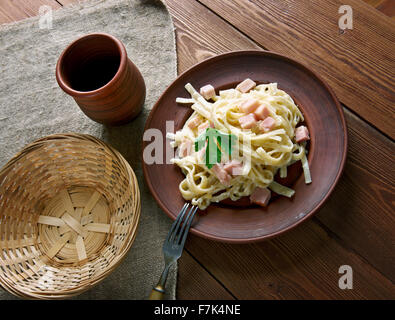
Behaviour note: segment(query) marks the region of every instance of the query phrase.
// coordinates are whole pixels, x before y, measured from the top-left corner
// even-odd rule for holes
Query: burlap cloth
[[[77,297],[75,299],[146,299],[159,277],[163,267],[162,244],[171,224],[171,220],[159,209],[144,182],[141,163],[141,146],[144,124],[150,110],[158,97],[176,76],[176,58],[174,30],[170,15],[165,7],[160,1],[148,0],[95,0],[81,3],[52,12],[52,29],[47,20],[40,20],[40,16],[0,27],[0,166],[4,165],[16,152],[34,140],[53,133],[74,132],[90,134],[102,139],[120,151],[129,162],[137,175],[141,192],[142,204],[141,218],[136,240],[125,259],[118,268],[98,285]],[[58,57],[69,43],[80,36],[94,32],[105,32],[114,35],[124,43],[129,57],[136,65],[142,73],[147,87],[147,96],[144,110],[140,116],[129,124],[121,127],[105,127],[90,120],[82,113],[76,103],[58,87],[55,77],[55,68]],[[170,272],[167,284],[167,299],[175,299],[177,267]],[[12,295],[0,288],[0,299],[14,299]],[[44,10],[41,17],[48,17],[48,12]]]

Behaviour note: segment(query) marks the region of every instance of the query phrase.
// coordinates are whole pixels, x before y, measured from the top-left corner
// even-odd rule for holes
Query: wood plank
[[[66,226],[66,225],[62,219],[55,217],[43,215],[40,215],[38,219],[37,223],[42,224],[44,224],[54,226]]]
[[[364,2],[365,2],[383,13],[387,16],[389,17],[393,17],[394,16],[394,12],[393,12],[395,5],[395,0],[364,0]]]
[[[391,151],[395,146],[375,130],[346,110],[346,117],[349,125],[350,143],[349,158],[344,176],[327,204],[313,222],[314,227],[319,229],[318,235],[326,234],[326,228],[331,235],[336,235],[336,239],[332,239],[331,245],[336,247],[340,246],[345,258],[350,255],[354,261],[358,260],[357,255],[361,255],[361,261],[369,270],[370,264],[393,280],[394,274],[390,261],[393,257],[392,234],[391,230],[394,226],[392,212],[388,212],[390,198],[393,193],[393,186],[391,182],[391,175],[393,171],[391,163]],[[185,1],[182,8],[178,6],[175,0],[167,0],[168,5],[177,29],[177,46],[179,61],[179,72],[209,56],[223,52],[240,49],[259,49],[257,45],[238,32],[224,21],[194,1]],[[371,197],[365,197],[368,192],[374,192],[385,190],[385,196],[380,196],[386,201],[372,201]],[[199,251],[190,251],[205,267],[207,261],[201,261]],[[330,256],[319,256],[322,260],[327,259],[333,262],[336,257]],[[213,261],[224,257],[216,257],[215,250],[210,250]],[[231,246],[225,249],[228,253],[237,254]],[[347,211],[348,217],[342,221],[342,214]],[[380,160],[380,169],[377,165],[372,159]],[[358,179],[362,177],[363,186],[358,184]],[[352,199],[344,198],[352,192]],[[210,270],[217,279],[216,270]],[[301,242],[296,237],[291,242]],[[362,275],[370,278],[369,272]],[[226,270],[230,271],[233,266],[228,266]],[[318,273],[319,268],[312,266]],[[376,271],[375,275],[382,276]],[[369,152],[364,152],[369,147]],[[210,242],[205,244],[210,247]],[[366,176],[366,172],[372,173]],[[223,284],[228,287],[228,283]],[[364,155],[359,154],[363,151]]]
[[[48,5],[55,9],[61,8],[61,5],[54,0],[15,0],[11,1],[7,0],[0,0],[0,24],[9,23],[31,17],[39,15],[39,10],[40,6],[44,5]]]
[[[46,253],[46,255],[50,258],[52,258],[60,251],[70,238],[71,237],[71,233],[69,232],[59,238],[53,245]]]
[[[381,12],[390,17],[394,18],[395,16],[395,0],[384,0],[386,1],[382,1],[377,7],[376,5],[377,10],[381,11]]]
[[[364,0],[364,2],[374,7],[375,8],[376,8],[382,4],[382,3],[386,1],[387,0]]]
[[[380,10],[381,7],[384,6],[390,6],[392,1],[394,0],[362,0],[366,3]],[[57,2],[58,2],[64,6],[84,1],[86,0],[57,0]],[[382,12],[390,16],[392,15],[390,15],[385,12]]]
[[[86,0],[57,0],[61,5],[65,6],[78,3],[85,1]]]
[[[231,27],[224,21],[218,18],[212,13],[197,3],[193,0],[187,0],[183,2],[183,6],[179,6],[176,0],[166,0],[166,3],[173,18],[176,28],[178,67],[178,73],[182,72],[196,63],[217,54],[238,50],[259,49],[261,48]]]
[[[211,300],[232,300],[235,298],[222,287],[220,283],[211,276],[188,252],[184,251],[184,252],[178,263],[178,272],[177,299],[182,300],[196,300],[200,299]]]
[[[350,112],[346,112],[346,119],[348,124],[349,146],[348,157],[344,173],[336,188],[334,193],[326,204],[320,211],[317,217],[321,222],[341,239],[341,243],[351,248],[359,253],[391,280],[395,281],[394,263],[395,259],[394,245],[395,241],[394,229],[395,225],[394,203],[395,193],[394,179],[395,175],[395,153],[395,144],[387,139],[383,138],[378,132]]]
[[[394,107],[394,87],[395,33],[395,22],[369,5],[358,0],[351,0],[346,3],[353,8],[353,30],[347,30],[343,33],[339,33],[338,20],[340,16],[337,9],[344,3],[340,0],[328,1],[320,1],[300,0],[297,4],[293,1],[262,1],[230,0],[225,2],[218,0],[199,0],[205,5],[255,41],[269,50],[289,56],[311,68],[325,79],[334,90],[341,101],[363,118],[390,137],[395,138],[395,129],[393,125],[395,118]]]
[[[392,282],[386,278],[357,255],[342,247],[311,219],[293,230],[275,239],[261,243],[245,245],[230,245],[206,240],[192,235],[187,244],[188,251],[194,256],[222,283],[239,299],[395,299],[395,290]],[[338,284],[340,276],[339,269],[343,264],[351,267],[353,271],[353,290],[341,290]]]
[[[381,11],[385,14],[391,17],[392,15],[393,17],[393,12],[388,10],[388,9],[391,5],[391,2],[393,2],[393,0],[364,0],[366,3]],[[64,6],[66,6],[72,4],[73,4],[84,1],[85,0],[57,0],[57,2]],[[381,9],[383,8],[387,9],[385,10]]]
[[[89,231],[93,232],[104,233],[109,233],[111,228],[111,226],[110,224],[96,223],[88,223],[84,228]]]
[[[83,238],[79,235],[78,235],[76,239],[75,245],[79,261],[83,261],[88,258],[87,257],[85,245]]]
[[[380,11],[386,15],[390,17],[394,17],[395,15],[395,11],[394,13],[395,8],[394,4],[394,0],[365,0],[363,1]],[[65,6],[85,1],[86,0],[57,0],[57,2],[64,6]]]

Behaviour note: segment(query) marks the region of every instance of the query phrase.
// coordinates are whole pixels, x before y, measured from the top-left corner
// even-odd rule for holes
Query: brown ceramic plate
[[[177,97],[190,97],[184,86],[188,81],[197,89],[206,84],[211,84],[218,90],[234,87],[247,77],[259,83],[277,82],[280,89],[284,90],[291,95],[303,113],[311,136],[308,158],[313,182],[307,186],[299,168],[294,168],[291,181],[284,182],[297,191],[292,199],[284,197],[274,197],[267,208],[250,205],[245,199],[232,204],[232,200],[210,205],[204,212],[200,212],[198,219],[191,229],[191,233],[213,240],[235,243],[244,243],[258,241],[276,236],[294,227],[314,214],[322,205],[331,193],[340,177],[345,163],[347,147],[347,132],[343,111],[333,92],[321,78],[304,66],[286,57],[274,53],[261,51],[238,51],[215,56],[194,66],[179,76],[165,91],[154,106],[146,123],[145,130],[152,128],[159,129],[165,138],[166,130],[166,121],[175,121],[175,130],[180,130],[192,111],[190,107],[177,104],[175,101]],[[170,164],[147,164],[143,162],[143,169],[146,181],[154,197],[160,206],[170,218],[174,219],[185,202],[180,193],[178,187],[184,176],[177,166]],[[164,139],[163,145],[165,151],[169,141]],[[142,142],[144,148],[152,142]]]

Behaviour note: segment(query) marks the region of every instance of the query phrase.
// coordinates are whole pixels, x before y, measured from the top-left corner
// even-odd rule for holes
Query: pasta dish
[[[202,209],[206,208],[213,202],[219,202],[228,198],[234,201],[249,195],[251,202],[264,206],[268,205],[272,192],[291,198],[295,191],[274,181],[276,173],[283,178],[287,176],[287,167],[297,161],[301,161],[306,184],[312,182],[306,154],[306,143],[310,139],[307,127],[300,124],[304,122],[303,115],[291,97],[284,91],[278,88],[277,83],[257,84],[250,79],[246,79],[234,88],[220,91],[217,95],[212,85],[201,87],[199,93],[189,82],[185,87],[191,98],[176,98],[178,104],[189,104],[194,111],[181,130],[174,133],[168,132],[166,137],[171,140],[171,146],[177,149],[177,156],[171,161],[181,169],[186,178],[178,185],[183,198]]]

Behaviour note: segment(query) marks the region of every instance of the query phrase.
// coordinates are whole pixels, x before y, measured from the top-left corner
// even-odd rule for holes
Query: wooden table
[[[338,21],[340,15],[337,10],[344,2],[336,0],[259,0],[166,0],[176,27],[179,72],[208,57],[231,50],[252,49],[271,50],[291,57],[309,66],[323,77],[334,90],[343,105],[348,126],[349,150],[345,171],[337,187],[327,203],[313,218],[280,237],[266,242],[244,245],[232,245],[213,242],[190,235],[186,245],[186,251],[179,262],[178,299],[395,299],[394,210],[394,155],[395,119],[394,115],[395,21],[395,0],[346,0],[353,10],[353,30],[339,32]],[[37,15],[39,6],[46,4],[56,9],[77,1],[71,0],[0,0],[0,23],[11,22]],[[353,289],[340,289],[338,283],[340,276],[339,267],[343,265],[350,265],[353,271]]]

